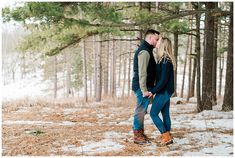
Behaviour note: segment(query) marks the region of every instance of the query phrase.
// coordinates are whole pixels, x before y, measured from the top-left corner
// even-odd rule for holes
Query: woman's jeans
[[[144,117],[147,112],[147,110],[150,100],[148,97],[143,97],[143,95],[141,89],[138,89],[138,90],[134,92],[137,100],[137,104],[135,109],[134,116],[133,129],[136,130],[144,129]]]
[[[156,96],[154,97],[150,113],[150,115],[155,125],[159,130],[161,134],[171,130],[171,121],[169,112],[170,104],[170,95],[166,92],[165,92],[161,94],[156,94]],[[163,121],[161,120],[159,116],[158,116],[161,111]]]

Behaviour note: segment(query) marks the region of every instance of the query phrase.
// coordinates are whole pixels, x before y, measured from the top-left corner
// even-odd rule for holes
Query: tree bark
[[[213,39],[214,44],[213,51],[213,63],[212,78],[212,105],[216,105],[217,103],[216,87],[217,75],[217,40],[218,32],[217,34],[218,30],[218,19],[219,18],[215,17],[214,35],[214,41]],[[215,2],[215,8],[218,9],[218,2]]]
[[[195,57],[193,59],[193,70],[191,84],[191,89],[190,87],[191,92],[190,93],[190,97],[194,97],[195,95],[194,91],[195,93],[195,87],[196,75],[197,61]]]
[[[130,46],[128,47],[130,48],[128,54],[128,60],[129,58],[128,65],[128,96],[130,96],[130,91],[131,89],[130,88],[131,84],[130,86],[131,82],[131,78],[130,80],[131,72],[131,42],[129,42]]]
[[[100,86],[102,86],[101,83],[101,42],[98,42],[97,56],[97,66],[96,64],[97,70],[97,74],[96,79],[97,77],[97,82],[96,86],[97,86],[96,90],[97,90],[96,94],[97,94],[96,98],[96,102],[100,102],[101,100],[102,87]],[[100,35],[98,35],[98,41],[100,40]]]
[[[215,46],[213,46],[214,36],[214,17],[209,14],[211,13],[206,13],[205,16],[205,51],[203,57],[203,67],[202,94],[202,98],[203,110],[212,110],[212,77],[213,59],[213,52],[212,48]],[[205,2],[206,10],[211,10],[215,8],[215,3],[211,2]]]
[[[70,57],[70,55],[67,51],[65,54],[65,56],[67,73],[66,74],[66,97],[68,98],[71,93],[72,93],[71,90],[71,62],[69,61]]]
[[[221,94],[222,92],[222,83],[223,77],[222,79],[223,74],[224,64],[224,53],[221,53],[220,56],[220,65],[219,66],[220,72],[219,79],[220,77],[219,82],[219,96],[223,95]]]
[[[54,59],[54,98],[57,98],[57,88],[58,90],[57,85],[58,80],[57,77],[57,57],[55,54]]]
[[[112,76],[111,81],[112,85],[111,83],[112,86],[111,89],[111,96],[114,97],[116,96],[116,62],[115,47],[115,41],[112,41],[111,54],[111,71],[112,69],[111,75],[112,73],[111,77]]]
[[[200,63],[201,59],[201,56],[200,51],[201,53],[200,36],[200,24],[201,14],[199,13],[197,14],[196,15],[196,33],[195,48],[196,56],[197,68],[196,69],[197,73],[196,71],[197,76],[196,87],[197,105],[197,112],[201,112],[203,109],[201,98],[201,61]],[[195,2],[193,6],[195,10],[200,10],[201,8],[201,3],[199,2],[196,3]]]
[[[228,111],[233,110],[233,17],[231,14],[230,18],[229,33],[228,47],[227,60],[226,77],[225,89],[223,105],[222,106],[222,110],[224,111]],[[230,6],[231,7],[230,9],[232,12],[233,8],[233,1]]]
[[[86,58],[86,54],[85,41],[83,38],[81,42],[82,44],[82,48],[83,62],[83,79],[84,93],[84,97],[86,103],[88,101],[87,90],[87,71]]]
[[[191,63],[192,59],[191,61],[192,47],[192,35],[188,35],[190,36],[189,49],[190,47],[189,52],[189,57],[188,55],[189,60],[188,75],[188,90],[187,101],[188,103],[189,99],[191,96],[190,91],[191,93],[191,79],[192,71],[191,73],[192,67],[192,61]]]
[[[184,66],[183,75],[182,85],[181,92],[181,96],[180,94],[181,98],[183,98],[184,86],[185,80],[186,68],[187,64],[188,54],[189,46],[190,36],[188,36],[187,43],[187,47],[185,55],[186,55]]]
[[[97,98],[97,53],[96,48],[95,35],[93,35],[93,43],[92,41],[93,45],[93,52],[94,66],[93,64],[94,75],[93,79],[94,85],[94,98]]]
[[[176,31],[174,34],[174,53],[176,64],[175,62],[176,66],[174,73],[174,86],[175,84],[174,89],[175,89],[174,92],[173,96],[177,96],[177,90],[176,92],[177,88],[177,67],[178,63],[177,65],[178,61],[177,63],[178,51],[178,34]]]
[[[105,60],[104,75],[104,94],[105,96],[109,95],[109,86],[108,88],[109,84],[109,42],[107,45],[107,50],[106,48],[104,52],[108,52],[104,54],[107,56],[105,56],[106,60]]]

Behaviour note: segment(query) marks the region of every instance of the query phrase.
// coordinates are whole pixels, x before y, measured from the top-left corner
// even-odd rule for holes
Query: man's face
[[[159,40],[160,36],[158,34],[154,34],[153,36],[152,34],[151,42],[152,40],[152,44],[155,48]]]

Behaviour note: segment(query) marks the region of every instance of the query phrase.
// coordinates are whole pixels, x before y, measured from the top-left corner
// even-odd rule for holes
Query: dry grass
[[[153,144],[147,145],[138,145],[133,143],[132,132],[132,124],[129,120],[133,115],[135,104],[135,97],[125,98],[110,98],[106,97],[103,102],[99,103],[90,100],[86,103],[81,99],[69,98],[71,99],[51,100],[31,100],[27,98],[10,102],[3,102],[3,114],[2,116],[3,122],[12,121],[42,121],[42,123],[34,124],[2,124],[2,136],[3,156],[17,156],[21,155],[34,156],[61,156],[85,156],[90,154],[87,152],[76,152],[76,150],[64,150],[64,147],[69,146],[73,146],[73,147],[81,150],[85,142],[99,142],[105,139],[105,132],[115,132],[120,134],[117,138],[115,137],[107,138],[124,146],[121,150],[117,151],[99,152],[94,153],[95,156],[159,156],[173,150],[171,153],[172,156],[178,156],[182,154],[182,146],[168,147],[160,147],[156,145],[158,143],[156,138],[151,137],[156,130],[156,126],[147,124],[146,127],[146,134],[150,136]],[[216,129],[208,129],[205,131],[201,131],[189,128],[182,128],[175,130],[173,127],[172,131],[173,137],[177,139],[182,139],[186,137],[186,134],[190,134],[194,132],[217,132]],[[193,107],[188,108],[181,105],[174,105],[183,111],[182,115],[194,114]],[[187,150],[197,151],[201,149],[201,145]],[[232,135],[233,131],[231,130],[226,130],[221,133]],[[40,131],[36,134],[31,134],[27,131]],[[171,116],[179,115],[179,113],[175,112]],[[192,140],[192,144],[197,142],[200,140]],[[148,147],[152,147],[148,152],[146,152]],[[70,123],[72,124],[63,124],[64,122]],[[151,146],[155,145],[156,149]],[[53,122],[53,124],[47,123],[49,122]]]

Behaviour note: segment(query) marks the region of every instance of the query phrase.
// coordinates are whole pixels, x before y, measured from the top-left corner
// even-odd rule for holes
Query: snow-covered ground
[[[133,113],[135,102],[135,98],[112,100],[107,100],[100,103],[94,103],[92,102],[85,104],[73,99],[69,101],[60,101],[54,102],[42,100],[36,101],[29,100],[14,102],[7,102],[3,104],[3,155],[6,156],[44,156],[56,156],[60,155],[65,156],[136,156],[233,156],[233,111],[227,112],[223,112],[217,109],[197,113],[195,98],[191,99],[190,103],[185,103],[183,98],[171,98],[171,108],[172,134],[174,138],[174,143],[166,147],[160,147],[157,138],[160,134],[154,125],[148,112],[145,118],[145,132],[152,142],[144,145],[137,145],[133,143],[133,135],[132,131]],[[178,100],[182,100],[182,104],[175,104]],[[33,135],[29,133],[34,133],[39,135]],[[217,107],[222,105],[220,103]],[[148,110],[152,107],[150,105]]]

